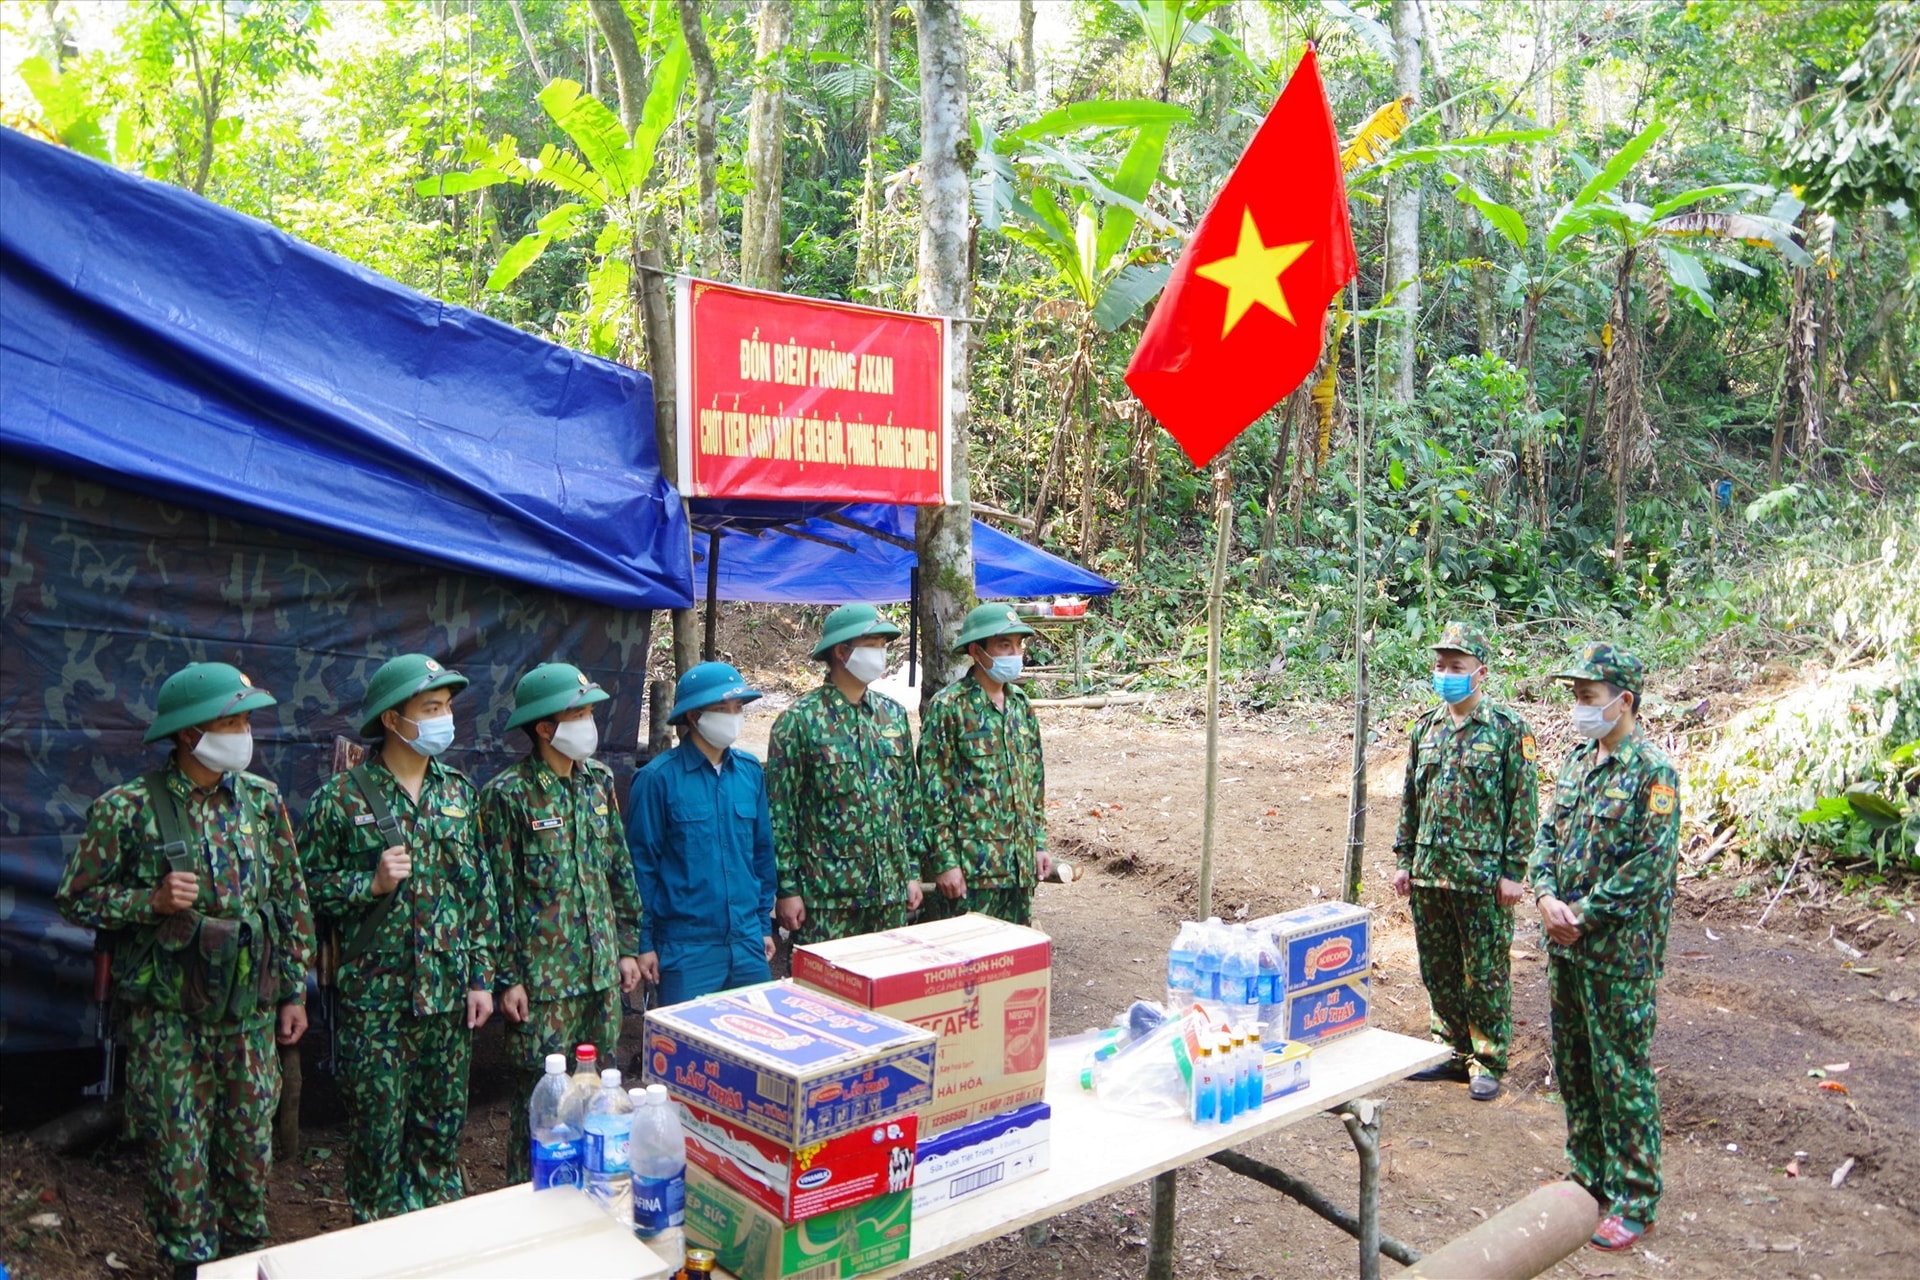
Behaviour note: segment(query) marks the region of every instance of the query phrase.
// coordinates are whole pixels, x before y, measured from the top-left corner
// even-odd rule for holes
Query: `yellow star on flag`
[[[1229,289],[1222,333],[1223,340],[1254,305],[1260,305],[1292,324],[1293,317],[1280,284],[1280,275],[1311,247],[1312,241],[1270,246],[1264,245],[1249,209],[1244,209],[1237,249],[1233,255],[1196,266],[1194,273]]]

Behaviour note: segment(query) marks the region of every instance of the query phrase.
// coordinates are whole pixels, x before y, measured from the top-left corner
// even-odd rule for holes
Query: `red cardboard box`
[[[918,1115],[910,1113],[795,1149],[744,1129],[703,1108],[682,1102],[689,1161],[788,1225],[911,1186],[917,1142]]]
[[[1045,1099],[1051,945],[1045,933],[980,915],[970,915],[799,947],[793,953],[794,981],[877,1013],[932,1031],[938,1038],[932,1102],[921,1113],[920,1133],[923,1138]]]

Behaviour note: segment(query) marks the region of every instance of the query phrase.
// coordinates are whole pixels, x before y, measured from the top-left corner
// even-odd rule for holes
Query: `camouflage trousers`
[[[794,945],[803,945],[903,927],[908,923],[908,910],[904,897],[896,901],[880,902],[861,900],[806,900],[806,919],[800,931],[793,938]]]
[[[465,1194],[457,1150],[466,1115],[472,1034],[466,1027],[464,1009],[418,1017],[409,1011],[357,1008],[343,1002],[339,1010],[338,1073],[350,1120],[345,1186],[356,1225],[460,1199]]]
[[[162,1262],[170,1266],[204,1262],[257,1247],[267,1238],[266,1196],[271,1157],[271,1126],[281,1081],[271,1022],[210,1024],[138,1004],[126,1010],[129,1126],[148,1151],[147,1215]]]
[[[1661,1192],[1662,1137],[1657,1086],[1649,1058],[1656,1022],[1656,980],[1611,977],[1558,957],[1548,957],[1553,1060],[1567,1116],[1569,1177],[1592,1192],[1603,1210],[1645,1224],[1652,1224]]]
[[[972,913],[990,916],[1007,922],[1026,926],[1031,924],[1034,890],[1033,886],[981,888],[968,884],[966,898],[948,899],[936,891],[928,895],[923,902],[920,920],[927,921],[957,917]]]
[[[1465,1064],[1472,1074],[1505,1075],[1511,1036],[1511,949],[1514,926],[1513,909],[1500,906],[1493,890],[1469,891],[1413,886],[1410,902],[1422,981],[1428,992],[1432,1012],[1430,1027],[1432,1038],[1453,1048],[1455,1062]]]
[[[529,1110],[530,1095],[544,1072],[545,1056],[555,1053],[566,1055],[570,1071],[578,1045],[593,1044],[602,1068],[620,1066],[618,1045],[624,1013],[618,986],[582,995],[529,1003],[527,1021],[507,1024],[506,1047],[513,1074],[511,1105],[511,1135],[507,1165],[508,1183],[526,1182],[531,1178]]]

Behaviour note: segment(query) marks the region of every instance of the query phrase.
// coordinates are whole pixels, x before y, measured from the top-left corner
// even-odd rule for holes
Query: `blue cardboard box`
[[[1050,1104],[1038,1102],[948,1130],[919,1142],[914,1185],[914,1208],[917,1216],[943,1209],[980,1193],[1044,1171],[1050,1166]]]
[[[1283,952],[1287,990],[1291,991],[1321,986],[1353,975],[1366,975],[1370,970],[1370,912],[1361,905],[1327,901],[1256,920],[1253,926],[1272,935]]]
[[[1368,1023],[1370,1008],[1370,984],[1367,976],[1357,976],[1299,991],[1289,991],[1286,998],[1284,1020],[1287,1040],[1316,1045],[1364,1030]]]
[[[644,1024],[646,1080],[663,1084],[678,1099],[795,1149],[923,1108],[932,1100],[936,1038],[931,1032],[783,981],[724,992],[647,1013]]]

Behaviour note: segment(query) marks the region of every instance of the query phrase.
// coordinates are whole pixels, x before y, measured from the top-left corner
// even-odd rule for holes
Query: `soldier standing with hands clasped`
[[[869,686],[886,671],[886,641],[901,634],[869,604],[848,604],[829,613],[812,656],[828,663],[824,684],[802,696],[777,719],[772,732],[767,773],[776,848],[781,851],[776,917],[800,944],[902,927],[922,899],[913,815],[917,801],[912,738],[906,710]]]
[[[480,827],[492,855],[499,905],[498,986],[516,1080],[512,1095],[508,1180],[517,1183],[530,1178],[529,1098],[549,1053],[569,1054],[581,1043],[595,1044],[602,1063],[616,1063],[622,1017],[621,992],[631,992],[641,981],[639,935],[641,906],[622,834],[612,770],[592,757],[600,744],[593,708],[610,696],[575,666],[555,662],[536,667],[518,682],[508,729],[524,728],[533,746],[530,754],[492,779],[481,796]]]
[[[1525,720],[1484,696],[1491,649],[1484,635],[1453,622],[1436,641],[1433,684],[1442,703],[1424,714],[1413,727],[1395,850],[1394,891],[1410,901],[1422,979],[1430,995],[1432,1039],[1452,1047],[1453,1059],[1415,1074],[1412,1079],[1467,1081],[1472,1099],[1489,1102],[1500,1094],[1510,1043],[1512,906],[1523,899],[1525,867],[1537,820],[1536,745]]]
[[[292,1046],[305,1032],[304,977],[315,943],[288,813],[274,784],[246,771],[253,754],[250,714],[277,701],[227,663],[194,663],[163,683],[146,743],[172,738],[174,750],[163,767],[105,793],[88,808],[86,829],[65,870],[55,901],[68,921],[100,931],[126,1021],[129,1129],[148,1149],[147,1215],[161,1260],[178,1277],[195,1275],[198,1264],[259,1248],[267,1236],[266,1202],[272,1120],[281,1081],[274,1042]]]
[[[1548,969],[1553,1057],[1567,1116],[1569,1177],[1589,1191],[1606,1212],[1590,1243],[1605,1252],[1626,1249],[1651,1230],[1661,1190],[1661,1134],[1658,1093],[1649,1055],[1656,1025],[1656,985],[1662,967],[1676,883],[1680,811],[1677,773],[1665,754],[1641,733],[1637,720],[1646,669],[1641,661],[1611,644],[1589,644],[1571,667],[1554,675],[1573,684],[1573,731],[1582,738],[1560,771],[1551,810],[1540,828],[1531,866],[1532,885],[1548,939]]]
[[[494,892],[478,840],[477,793],[470,780],[438,759],[455,741],[452,697],[469,682],[424,654],[407,654],[390,660],[375,673],[367,689],[360,733],[379,742],[372,760],[326,781],[310,804],[300,839],[302,857],[316,909],[338,920],[345,939],[336,980],[341,1002],[336,1056],[351,1122],[345,1189],[356,1224],[460,1199],[464,1190],[457,1148],[466,1113],[472,1034],[492,1013]]]

